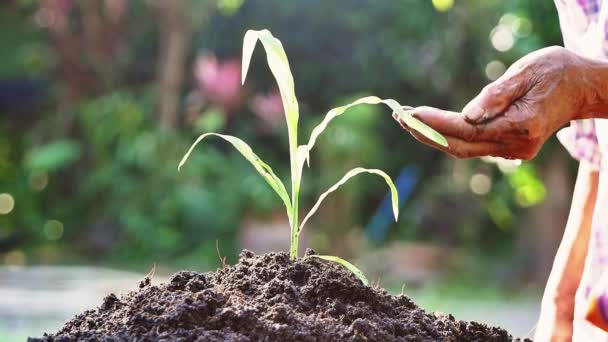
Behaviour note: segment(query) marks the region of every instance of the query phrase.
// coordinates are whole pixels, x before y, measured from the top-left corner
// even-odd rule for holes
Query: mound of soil
[[[79,314],[54,335],[47,335],[29,341],[514,341],[505,330],[480,323],[459,321],[450,315],[426,312],[417,306],[406,296],[390,296],[386,291],[365,286],[352,274],[337,264],[309,257],[312,252],[307,250],[307,256],[292,262],[286,253],[271,253],[257,256],[248,251],[243,251],[237,264],[208,273],[178,272],[165,284],[152,286],[148,277],[141,282],[139,288],[119,298],[114,293],[107,296],[99,308]]]

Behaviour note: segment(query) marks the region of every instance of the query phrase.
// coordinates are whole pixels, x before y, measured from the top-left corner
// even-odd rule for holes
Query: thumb
[[[502,77],[483,88],[480,94],[477,96],[465,106],[462,112],[467,121],[473,123],[479,123],[490,120],[499,115],[505,112],[508,107],[514,102],[523,96],[529,89],[529,83],[527,79],[517,75],[513,77]]]

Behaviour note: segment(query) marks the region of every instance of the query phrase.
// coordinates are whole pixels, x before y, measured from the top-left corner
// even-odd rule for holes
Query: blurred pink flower
[[[52,1],[57,9],[65,13],[69,12],[70,9],[72,4],[72,0],[56,0]]]
[[[199,88],[206,100],[214,104],[222,107],[224,111],[228,113],[238,108],[241,103],[243,94],[240,77],[241,69],[241,65],[239,59],[233,58],[220,62],[213,54],[201,54],[197,59],[195,69],[195,75]]]
[[[253,113],[262,119],[265,130],[266,129],[272,130],[279,124],[282,119],[284,111],[281,96],[278,90],[276,89],[267,94],[256,94],[250,102],[249,106]]]

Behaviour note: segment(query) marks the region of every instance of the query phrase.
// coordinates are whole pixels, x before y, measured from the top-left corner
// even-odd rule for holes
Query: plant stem
[[[301,175],[298,169],[297,156],[298,139],[297,138],[298,131],[297,118],[295,124],[292,128],[292,131],[289,137],[290,163],[292,184],[291,189],[292,192],[291,221],[290,258],[293,260],[297,259],[298,255],[299,239],[299,228],[298,224],[299,218],[298,211],[299,191],[300,189]],[[289,121],[288,126],[289,128]]]
[[[298,256],[299,239],[298,214],[298,195],[296,191],[294,191],[295,195],[296,196],[292,196],[292,212],[291,229],[290,252],[290,259],[295,260]]]
[[[289,159],[291,166],[291,238],[289,246],[289,257],[293,260],[298,259],[298,244],[300,232],[298,225],[299,221],[298,210],[298,203],[300,195],[300,181],[302,180],[302,176],[298,170],[297,154],[298,146],[298,127],[296,123],[295,128],[289,140]]]

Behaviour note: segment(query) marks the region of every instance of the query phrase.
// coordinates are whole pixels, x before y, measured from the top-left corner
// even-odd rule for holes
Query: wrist
[[[575,119],[598,118],[608,118],[608,61],[589,59],[584,57],[584,62],[580,76],[583,94],[582,107],[579,113]]]

